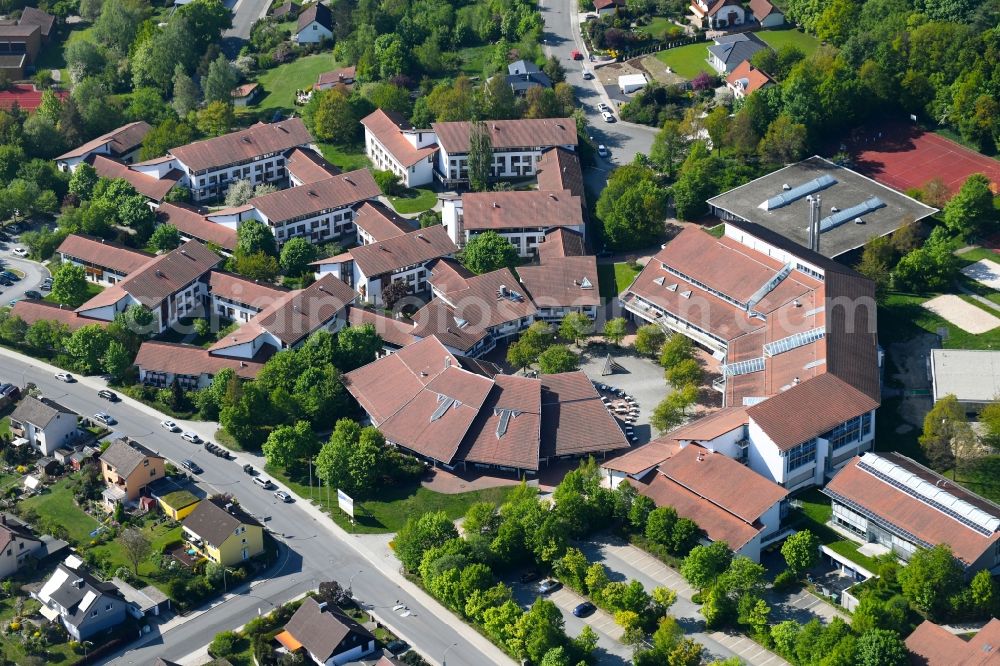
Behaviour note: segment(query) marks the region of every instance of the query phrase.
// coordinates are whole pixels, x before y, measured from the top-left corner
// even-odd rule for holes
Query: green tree
[[[697,589],[704,590],[713,585],[718,577],[730,566],[733,556],[726,542],[717,541],[707,545],[699,545],[694,547],[684,560],[680,571],[688,583]]]
[[[569,548],[564,556],[555,562],[554,569],[560,580],[575,590],[583,593],[587,593],[586,582],[586,576],[589,563],[585,555],[578,548]]]
[[[233,103],[232,92],[239,80],[237,73],[226,57],[220,53],[217,59],[210,64],[207,76],[203,79],[202,84],[204,99],[207,103],[216,102],[221,102],[228,105]]]
[[[29,326],[23,336],[23,342],[34,349],[46,351],[61,351],[70,333],[67,326],[56,321],[40,319],[34,322]]]
[[[676,428],[684,422],[684,412],[678,405],[676,399],[672,397],[674,394],[668,394],[654,409],[649,422],[661,433],[667,432]]]
[[[681,158],[688,141],[687,137],[681,129],[679,121],[674,120],[666,120],[654,139],[649,158],[672,179],[676,171],[676,167]]]
[[[89,200],[98,181],[99,177],[94,167],[87,163],[83,163],[78,165],[70,178],[69,185],[69,191],[77,196],[80,200]]]
[[[418,517],[411,517],[397,534],[394,540],[395,553],[407,571],[413,572],[417,570],[425,552],[430,549],[458,536],[457,530],[452,522],[443,511],[426,513]]]
[[[347,94],[338,87],[316,94],[310,104],[314,109],[312,116],[312,131],[317,138],[323,141],[328,141],[341,145],[352,141],[357,131],[359,118]]]
[[[357,444],[351,452],[348,467],[352,491],[361,496],[365,496],[374,490],[381,473],[385,452],[385,440],[381,433],[372,425],[362,430]]]
[[[969,425],[966,418],[965,410],[954,395],[949,394],[937,401],[925,416],[923,432],[919,437],[919,442],[932,467],[942,470],[954,467],[955,459],[955,439],[962,436],[968,437]]]
[[[167,224],[160,224],[154,231],[149,240],[149,246],[158,251],[168,252],[180,246],[181,240],[179,232],[173,225]]]
[[[659,360],[661,366],[668,371],[684,361],[694,359],[693,347],[690,339],[683,335],[675,333],[668,336],[661,349]]]
[[[210,44],[217,43],[223,31],[232,27],[232,13],[221,0],[193,0],[178,8],[177,14],[188,23],[195,50],[198,53],[204,53]]]
[[[783,113],[776,118],[768,127],[766,132],[760,142],[758,149],[761,159],[770,164],[786,164],[799,160],[804,153],[807,139],[806,125],[794,122],[790,116]]]
[[[230,270],[253,280],[268,282],[274,282],[280,272],[279,260],[274,256],[261,252],[246,254],[237,252],[229,262]]]
[[[940,544],[930,549],[919,549],[910,559],[907,565],[899,571],[898,578],[903,594],[917,609],[934,617],[939,617],[948,609],[948,600],[963,587],[963,575],[961,566],[955,558],[949,546],[945,544]]]
[[[111,340],[101,359],[101,366],[103,370],[117,380],[122,378],[133,363],[133,357],[125,345],[116,340]]]
[[[474,191],[486,191],[492,178],[493,158],[492,140],[489,130],[483,121],[474,122],[470,132],[470,144],[467,163],[470,188]]]
[[[328,442],[324,444],[317,457],[316,464],[317,476],[323,480],[328,486],[348,490],[350,482],[350,462],[351,452],[360,438],[361,427],[354,421],[345,417],[336,422],[335,427]]]
[[[613,345],[619,345],[624,338],[627,332],[627,324],[625,319],[621,317],[617,317],[607,321],[603,329],[603,336]]]
[[[196,131],[191,125],[184,121],[168,118],[151,129],[143,139],[140,154],[141,159],[146,160],[160,157],[166,154],[169,149],[192,142],[196,137]]]
[[[646,521],[645,534],[646,538],[653,542],[662,546],[666,546],[671,543],[673,531],[678,519],[677,511],[670,507],[658,507],[649,514]]]
[[[83,374],[94,374],[101,369],[101,361],[111,341],[111,337],[100,324],[92,324],[81,327],[72,333],[66,342],[66,353],[72,360],[75,368]]]
[[[190,112],[197,109],[200,99],[200,91],[192,78],[188,74],[182,65],[178,63],[175,68],[172,82],[173,90],[171,105],[178,116],[185,117]]]
[[[984,569],[979,571],[972,579],[969,587],[972,600],[978,611],[985,615],[991,614],[996,607],[997,603],[997,586],[995,581],[989,571]]]
[[[636,351],[641,355],[655,358],[659,354],[662,347],[666,340],[666,335],[662,328],[655,324],[646,324],[641,326],[637,329],[634,344]]]
[[[993,208],[993,194],[990,188],[990,181],[986,176],[980,173],[975,173],[968,177],[954,197],[950,199],[944,207],[943,217],[945,224],[952,233],[965,236],[974,235],[985,228],[987,223],[995,219],[995,212]]]
[[[269,228],[261,222],[255,219],[249,219],[240,224],[237,231],[237,239],[236,252],[246,255],[262,253],[272,256],[278,256],[276,244],[273,234]]]
[[[796,575],[800,575],[815,565],[819,558],[819,540],[810,530],[801,530],[786,539],[781,548],[781,552],[788,566]]]
[[[699,362],[694,357],[680,361],[674,365],[665,372],[666,380],[673,386],[679,388],[688,385],[699,386],[703,380],[704,373]]]
[[[563,617],[559,609],[553,602],[538,597],[527,612],[518,619],[513,630],[510,642],[516,657],[528,659],[535,663],[540,663],[548,651],[561,645],[565,638]]]
[[[503,268],[514,268],[518,262],[518,251],[507,239],[493,231],[486,231],[472,237],[466,245],[461,256],[461,260],[464,266],[474,273],[479,274],[487,273]]]
[[[563,345],[551,345],[538,356],[539,371],[543,374],[554,374],[574,371],[578,369],[579,365],[579,357]]]
[[[578,344],[580,340],[590,335],[593,331],[593,321],[585,314],[581,312],[569,312],[563,319],[559,327],[559,336],[566,340],[571,340],[574,344]]]
[[[310,454],[314,446],[315,441],[310,424],[306,421],[299,421],[292,425],[285,425],[275,428],[268,436],[262,448],[268,465],[281,468],[286,468],[295,462]]]
[[[650,168],[629,165],[615,170],[597,202],[597,214],[602,221],[607,239],[614,248],[627,249],[647,246],[663,236],[669,192],[655,182]],[[617,177],[622,170],[626,170],[622,176]]]
[[[85,270],[82,266],[71,263],[65,262],[54,272],[51,293],[51,297],[59,303],[69,307],[76,308],[83,304],[87,298],[88,290]]]
[[[370,324],[365,324],[360,326],[352,326],[339,331],[336,339],[337,343],[334,364],[346,373],[372,362],[383,349],[384,343],[382,339],[378,334],[374,325]]]
[[[280,256],[280,263],[286,275],[297,276],[304,274],[309,268],[309,264],[316,259],[316,246],[304,238],[296,237],[289,240],[282,246]]]
[[[897,633],[882,629],[873,629],[861,635],[857,640],[856,663],[860,666],[903,666],[909,663],[909,654],[904,643]]]
[[[196,125],[200,132],[209,136],[220,136],[231,131],[235,123],[233,104],[219,101],[212,101],[197,112]]]

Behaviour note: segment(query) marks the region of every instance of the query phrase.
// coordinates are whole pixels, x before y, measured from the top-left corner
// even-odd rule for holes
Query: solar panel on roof
[[[878,197],[872,197],[862,203],[836,213],[821,220],[820,225],[820,233],[828,231],[849,221],[885,206],[885,203],[881,201]]]
[[[837,180],[827,174],[821,176],[768,199],[761,207],[765,210],[773,210],[782,207],[808,195],[827,188],[837,183]]]

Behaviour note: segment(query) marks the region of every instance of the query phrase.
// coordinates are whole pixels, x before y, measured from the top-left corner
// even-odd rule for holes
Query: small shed
[[[176,521],[182,520],[192,512],[193,512],[200,500],[194,494],[187,490],[181,489],[162,495],[155,496],[165,515]]]
[[[635,74],[621,75],[618,79],[618,84],[620,89],[623,94],[629,94],[645,87],[648,82],[645,75],[641,73],[637,73]]]

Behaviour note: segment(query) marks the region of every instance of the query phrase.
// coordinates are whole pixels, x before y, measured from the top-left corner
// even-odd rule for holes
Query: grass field
[[[830,500],[815,489],[810,489],[795,498],[802,503],[801,509],[796,510],[790,517],[798,529],[808,529],[819,538],[821,542],[835,552],[874,572],[877,564],[874,559],[857,552],[859,544],[842,536],[826,525],[832,514]]]
[[[717,74],[709,65],[707,61],[709,42],[700,42],[659,52],[655,56],[680,76],[690,80],[702,72],[712,75]]]
[[[1000,328],[978,335],[968,333],[926,309],[921,304],[933,296],[897,293],[893,292],[888,295],[884,304],[879,309],[879,321],[878,328],[880,341],[884,346],[895,341],[903,341],[908,340],[923,332],[937,334],[941,328],[948,332],[942,346],[951,349],[1000,349]]]
[[[331,491],[328,504],[325,488],[322,493],[316,486],[312,490],[313,502],[328,513],[337,524],[350,532],[370,534],[397,532],[410,517],[433,511],[444,511],[452,520],[463,516],[470,506],[476,502],[487,501],[500,504],[516,486],[508,486],[456,494],[444,494],[429,490],[419,485],[411,485],[403,487],[388,487],[380,490],[376,499],[355,502],[356,526],[351,526],[347,515],[338,510],[336,492]],[[284,472],[268,467],[267,473],[283,482],[300,497],[309,500],[310,490],[306,477],[297,481],[289,478]]]
[[[658,39],[662,38],[665,32],[669,29],[675,28],[683,36],[682,29],[667,18],[661,17],[654,17],[649,24],[640,27],[638,31],[646,34],[654,39]]]
[[[301,57],[292,62],[278,66],[263,73],[258,79],[267,94],[256,108],[263,110],[282,110],[289,113],[294,107],[294,98],[296,89],[304,89],[314,84],[321,73],[336,69],[339,65],[329,53]]]
[[[400,196],[389,197],[392,205],[399,214],[408,214],[419,213],[433,208],[437,201],[436,193],[430,190],[421,188],[410,188],[404,195]]]
[[[365,153],[362,145],[337,146],[333,144],[319,142],[317,144],[324,158],[332,164],[344,171],[350,171],[369,167],[371,164]]]
[[[766,30],[754,33],[775,50],[790,44],[796,46],[808,55],[815,51],[820,45],[819,40],[813,36],[796,29],[784,29],[780,30]]]
[[[40,517],[43,529],[53,526],[61,526],[65,528],[71,541],[79,545],[89,543],[91,539],[90,533],[98,526],[98,522],[77,505],[68,478],[64,478],[50,487],[49,491],[37,496],[26,499],[22,503],[22,507],[34,509]]]
[[[103,291],[104,287],[94,282],[87,281],[86,285],[87,287],[87,291],[85,300],[88,300],[92,298]],[[46,294],[43,300],[48,302],[55,303],[62,305],[66,305],[67,304],[61,303],[55,298],[53,293]]]
[[[461,72],[470,77],[481,77],[484,71],[486,60],[490,57],[494,48],[493,44],[474,47],[467,47],[459,50],[458,54],[461,61],[460,68]]]
[[[164,546],[169,543],[181,539],[182,529],[179,525],[171,528],[167,522],[156,525],[151,523],[142,527],[141,531],[151,543],[151,552],[161,552]],[[91,549],[93,553],[114,563],[114,568],[124,567],[132,571],[132,565],[122,550],[114,540]],[[156,584],[151,575],[155,572],[154,564],[147,559],[139,564],[139,578],[148,584]]]
[[[600,296],[611,297],[616,296],[633,282],[640,271],[634,270],[626,262],[621,262],[613,264],[598,264],[597,268],[598,273]]]

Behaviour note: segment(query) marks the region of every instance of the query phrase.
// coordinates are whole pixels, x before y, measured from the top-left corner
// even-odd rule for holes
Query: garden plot
[[[946,294],[931,299],[923,303],[923,307],[943,318],[952,324],[972,334],[986,333],[1000,325],[1000,319],[989,313],[963,300],[958,295]]]
[[[969,278],[978,282],[994,290],[1000,291],[1000,265],[996,262],[984,259],[969,265],[962,269],[962,274]]]

